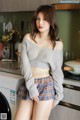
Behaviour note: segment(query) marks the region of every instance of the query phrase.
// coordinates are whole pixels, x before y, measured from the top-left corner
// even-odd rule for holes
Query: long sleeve
[[[54,52],[53,59],[54,63],[51,64],[52,78],[53,76],[54,82],[54,88],[56,93],[54,97],[54,101],[56,105],[60,102],[58,101],[61,101],[63,97],[63,84],[62,86],[63,82],[63,78],[64,78],[62,70],[63,56],[63,43],[62,42],[58,43],[60,44],[58,50],[57,48]]]
[[[26,83],[26,87],[29,91],[30,98],[34,98],[32,97],[37,96],[39,95],[38,91],[37,86],[34,82],[34,78],[32,76],[32,72],[31,67],[27,53],[27,46],[25,38],[24,38],[22,43],[21,54],[21,67],[20,65],[22,75],[23,75]]]

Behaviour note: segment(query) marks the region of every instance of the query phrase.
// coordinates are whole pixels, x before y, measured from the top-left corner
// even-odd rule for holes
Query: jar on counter
[[[65,61],[74,60],[74,53],[70,51],[65,51],[64,55],[64,59]]]
[[[8,59],[10,55],[10,52],[9,47],[4,47],[3,51],[2,52],[2,58],[4,59]]]

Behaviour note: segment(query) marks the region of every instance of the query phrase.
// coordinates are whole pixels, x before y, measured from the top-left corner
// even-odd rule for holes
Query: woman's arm
[[[38,91],[37,86],[34,82],[34,78],[32,76],[32,72],[29,60],[27,54],[27,45],[26,41],[27,41],[25,36],[22,43],[21,56],[21,71],[24,77],[26,83],[26,87],[29,91],[30,98],[32,99],[34,97],[39,95]]]
[[[63,44],[64,43],[60,42],[60,47],[54,51],[53,59],[54,65],[52,62],[51,68],[52,76],[54,80],[54,88],[56,92],[55,96],[54,97],[54,102],[56,106],[58,104],[61,99],[62,101],[63,95],[63,84],[62,86],[63,82],[63,78],[64,78],[62,70],[63,56]]]

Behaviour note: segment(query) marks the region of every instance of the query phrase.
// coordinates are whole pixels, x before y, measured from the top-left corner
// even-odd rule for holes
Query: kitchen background
[[[0,48],[0,59],[4,60],[5,62],[0,61],[0,117],[3,110],[7,111],[3,113],[7,113],[7,117],[6,119],[10,120],[14,120],[15,112],[17,108],[17,94],[16,94],[20,84],[22,84],[22,80],[23,76],[21,76],[20,66],[20,62],[7,62],[9,60],[5,61],[6,60],[1,58],[1,54],[2,54],[4,58],[9,56],[6,56],[6,51],[5,51],[1,53],[3,45],[2,46],[3,40],[6,46],[9,44],[11,46],[9,46],[12,52],[11,56],[8,57],[16,59],[16,57],[14,49],[14,44],[15,44],[15,48],[17,48],[19,44],[16,44],[22,41],[22,37],[27,33],[31,31],[33,27],[32,28],[31,22],[34,12],[34,11],[39,4],[43,4],[47,2],[47,3],[52,4],[56,1],[62,1],[66,2],[75,1],[80,1],[80,0],[34,0],[34,5],[32,0],[0,0]],[[65,60],[70,60],[79,58],[80,59],[80,4],[74,5],[76,4],[70,5],[72,4],[58,4],[62,6],[60,8],[58,5],[58,9],[56,8],[57,17],[57,21],[59,28],[59,37],[63,40],[64,44],[64,54]],[[68,72],[70,73],[64,72],[64,79],[63,84],[64,90],[64,97],[63,99],[56,108],[52,110],[49,120],[80,120],[80,66],[80,60],[78,62],[78,60],[73,62],[72,67],[75,70]],[[11,32],[9,32],[5,30],[4,29],[6,25],[8,29],[12,28]],[[24,11],[25,12],[20,12],[20,11]],[[19,58],[18,56],[19,60],[20,61],[20,56]],[[8,50],[8,46],[7,49]]]
[[[70,59],[73,59],[80,58],[80,51],[79,53],[80,49],[80,10],[60,10],[56,11],[57,16],[57,20],[59,27],[59,37],[63,40],[64,44],[64,58],[65,56],[69,51],[70,55]],[[32,31],[32,27],[33,29],[31,22],[34,12],[34,11],[28,11],[24,12],[0,12],[0,40],[2,40],[2,36],[6,33],[3,30],[3,24],[5,23],[6,26],[10,20],[11,22],[13,27],[16,28],[17,28],[18,32],[23,34],[24,36],[24,34],[29,32]],[[23,29],[22,27],[23,24]],[[16,40],[17,42],[17,39]]]

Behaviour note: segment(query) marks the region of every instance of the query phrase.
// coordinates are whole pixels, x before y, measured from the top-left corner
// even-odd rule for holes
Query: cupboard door
[[[64,97],[62,101],[63,101],[76,105],[80,105],[80,91],[76,90],[72,90],[67,88],[64,88]]]
[[[0,12],[8,12],[17,11],[18,10],[17,7],[18,3],[17,5],[17,0],[0,0]]]
[[[25,0],[21,1],[23,0],[18,0],[18,10],[21,11],[32,11],[36,10],[39,5],[40,5],[40,1],[38,0]]]
[[[0,12],[14,12],[14,11],[35,11],[40,5],[44,5],[44,4],[52,4],[55,3],[54,1],[51,0],[0,0]],[[56,1],[59,1],[59,0],[56,0]],[[56,3],[57,3],[57,2]]]
[[[52,110],[49,120],[80,120],[80,111],[70,108],[64,106],[58,105]]]
[[[53,0],[55,1],[51,0],[50,0],[51,4],[60,3],[61,0]]]
[[[51,4],[51,1],[49,0],[40,0],[40,4],[42,5],[47,4]]]
[[[51,4],[60,3],[61,0],[40,0],[41,2],[39,3],[44,4]]]
[[[3,12],[3,0],[0,0],[0,12]]]
[[[25,0],[21,1],[23,0],[18,0],[18,10],[21,11],[34,11],[41,5],[47,4],[51,4],[51,1],[52,0]],[[55,1],[52,2],[53,4],[54,2]]]

